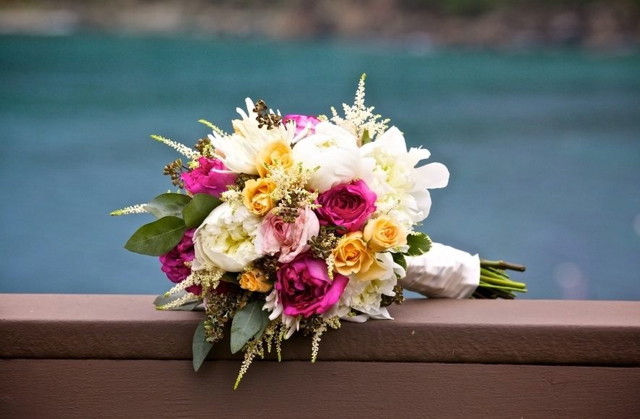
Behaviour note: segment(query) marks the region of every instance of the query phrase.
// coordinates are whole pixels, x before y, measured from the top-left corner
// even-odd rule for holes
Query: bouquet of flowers
[[[312,336],[311,362],[316,359],[322,334],[346,321],[364,322],[369,319],[392,319],[386,307],[403,302],[403,287],[434,298],[514,298],[513,291],[525,291],[524,284],[510,280],[504,269],[524,270],[522,266],[480,260],[477,256],[435,243],[415,228],[429,215],[431,204],[429,189],[446,187],[450,174],[442,163],[419,164],[431,156],[425,148],[408,148],[402,132],[365,105],[365,75],[361,76],[353,105],[343,105],[343,117],[332,107],[332,116],[279,115],[261,101],[246,100],[247,110],[237,109],[242,118],[232,121],[232,134],[202,120],[213,132],[192,148],[157,135],[151,137],[179,151],[187,160],[178,159],[163,168],[178,191],[161,194],[148,203],[115,210],[112,215],[150,213],[158,219],[138,229],[124,246],[130,251],[159,257],[162,270],[176,286],[155,301],[157,309],[191,310],[203,303],[205,314],[193,337],[193,365],[197,371],[211,347],[229,332],[232,354],[244,350],[245,357],[236,382],[236,388],[254,358],[274,348],[280,358],[281,342],[299,330]]]

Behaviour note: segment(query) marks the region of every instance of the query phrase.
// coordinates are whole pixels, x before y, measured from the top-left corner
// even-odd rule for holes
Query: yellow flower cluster
[[[385,270],[376,259],[376,253],[390,250],[407,244],[406,238],[407,234],[405,228],[389,217],[383,215],[371,220],[366,224],[363,232],[357,231],[349,233],[342,237],[332,253],[333,263],[335,270],[342,275],[349,275],[354,274],[360,281],[369,281],[377,278]]]

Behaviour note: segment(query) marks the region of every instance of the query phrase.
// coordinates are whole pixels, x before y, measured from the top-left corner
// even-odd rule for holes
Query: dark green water
[[[433,211],[423,227],[434,239],[491,258],[503,258],[528,265],[529,270],[518,278],[529,282],[530,298],[640,299],[640,55],[610,56],[573,52],[515,54],[499,53],[428,53],[385,45],[309,44],[85,36],[53,38],[0,36],[0,175],[5,187],[0,207],[0,292],[145,293],[160,293],[169,286],[155,259],[130,254],[121,247],[131,233],[147,219],[144,215],[115,218],[107,216],[112,209],[143,202],[171,187],[161,174],[163,166],[177,156],[148,137],[157,133],[190,144],[208,132],[196,120],[206,118],[226,129],[245,97],[260,98],[284,113],[329,113],[329,107],[352,101],[359,74],[368,73],[367,102],[398,126],[414,146],[422,145],[432,152],[432,160],[445,163],[451,171],[450,186],[432,193]]]

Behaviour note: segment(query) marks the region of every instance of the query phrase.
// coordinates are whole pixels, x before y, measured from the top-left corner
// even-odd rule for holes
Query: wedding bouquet
[[[197,371],[211,348],[228,331],[232,354],[243,350],[245,355],[235,388],[254,359],[275,347],[280,359],[281,343],[297,331],[312,335],[311,361],[317,357],[321,335],[330,328],[337,329],[342,320],[361,322],[371,319],[392,319],[386,307],[403,302],[403,287],[434,298],[513,298],[513,291],[525,291],[524,284],[510,280],[504,269],[525,270],[517,265],[487,261],[455,249],[435,243],[415,228],[428,216],[431,205],[429,189],[446,187],[450,174],[442,163],[419,164],[431,156],[424,148],[407,148],[403,133],[364,104],[365,91],[363,74],[352,105],[343,105],[343,117],[332,107],[332,116],[279,115],[261,101],[246,100],[247,110],[237,109],[242,118],[232,121],[232,134],[202,120],[213,132],[192,148],[157,135],[151,137],[177,150],[187,160],[178,159],[164,167],[178,191],[161,194],[148,203],[115,210],[112,215],[149,212],[158,219],[139,228],[124,246],[130,251],[159,257],[162,271],[177,285],[155,301],[156,308],[190,310],[203,303],[206,312],[193,337],[193,365]]]

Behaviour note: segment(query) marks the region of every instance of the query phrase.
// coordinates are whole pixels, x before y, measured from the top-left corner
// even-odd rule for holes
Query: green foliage
[[[401,266],[406,272],[407,267],[407,263],[404,254],[400,253],[392,253],[392,255],[394,262]]]
[[[363,132],[361,139],[361,144],[363,145],[371,142],[371,138],[370,137],[369,132],[366,128]]]
[[[184,221],[180,218],[172,216],[167,216],[148,224],[143,225],[134,233],[125,245],[125,249],[137,253],[152,256],[159,256],[168,252],[176,246],[181,240],[186,229]]]
[[[173,193],[164,193],[156,197],[147,204],[145,205],[145,209],[159,219],[166,216],[180,217],[181,219],[183,209],[192,199],[188,196],[183,194]]]
[[[191,311],[198,307],[202,302],[196,298],[189,297],[189,292],[183,290],[173,294],[167,295],[169,293],[156,297],[153,303],[156,308],[161,310],[182,311]],[[177,303],[182,304],[175,307],[171,307],[172,303]],[[183,302],[179,301],[181,300],[186,300]],[[169,308],[165,308],[168,306]]]
[[[430,238],[425,233],[415,232],[417,233],[407,235],[407,243],[409,247],[407,254],[411,256],[418,256],[428,252],[431,247],[432,242]]]
[[[213,344],[206,341],[205,323],[204,321],[198,324],[193,337],[192,348],[193,359],[192,362],[194,371],[198,371],[213,346]]]
[[[182,213],[187,228],[193,228],[198,227],[213,210],[223,202],[221,200],[213,196],[205,194],[195,194],[189,203],[184,206]]]
[[[231,352],[236,353],[242,349],[247,343],[250,340],[263,331],[264,317],[266,316],[268,321],[268,313],[262,311],[262,307],[265,303],[261,301],[255,301],[248,304],[236,313],[232,320],[230,342],[231,340]]]

